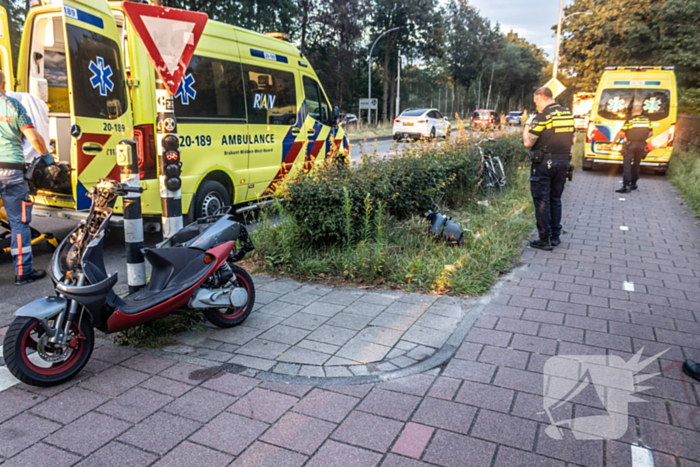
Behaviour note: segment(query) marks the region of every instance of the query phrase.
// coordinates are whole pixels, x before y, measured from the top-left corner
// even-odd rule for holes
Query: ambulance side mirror
[[[332,126],[336,126],[339,124],[340,116],[340,111],[338,106],[334,106],[333,108],[332,119]]]

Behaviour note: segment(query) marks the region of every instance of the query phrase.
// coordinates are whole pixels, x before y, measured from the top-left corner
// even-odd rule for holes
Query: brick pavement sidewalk
[[[317,387],[268,381],[207,367],[124,348],[101,346],[79,378],[58,388],[40,389],[17,385],[0,393],[0,461],[1,465],[43,465],[50,457],[52,466],[79,465],[334,466],[466,466],[631,466],[633,454],[652,454],[656,466],[700,466],[698,390],[680,371],[677,363],[685,358],[700,358],[700,284],[700,231],[690,213],[664,178],[643,177],[639,191],[624,196],[613,193],[619,177],[599,172],[578,174],[565,193],[565,236],[553,253],[525,249],[522,266],[504,280],[485,308],[467,308],[464,320],[478,318],[453,358],[440,367],[409,377],[371,384]],[[563,441],[552,439],[543,405],[545,361],[555,355],[608,356],[610,362],[628,361],[641,349],[645,358],[667,351],[642,372],[661,374],[644,382],[646,403],[630,403],[627,430],[618,440],[576,441],[581,432],[564,431]],[[593,387],[589,386],[552,413],[557,420],[608,414]]]

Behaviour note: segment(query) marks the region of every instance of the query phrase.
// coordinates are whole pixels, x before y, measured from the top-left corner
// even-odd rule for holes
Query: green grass
[[[463,228],[471,229],[463,246],[454,246],[433,238],[428,233],[428,222],[417,216],[401,221],[390,218],[382,222],[382,231],[378,239],[353,245],[330,245],[311,247],[300,247],[297,242],[302,228],[285,218],[274,224],[268,216],[253,236],[257,247],[253,264],[256,271],[276,275],[290,275],[309,280],[318,280],[331,283],[347,283],[405,289],[411,291],[428,291],[461,294],[472,296],[485,293],[502,272],[509,270],[517,259],[523,242],[534,226],[534,215],[529,191],[527,166],[512,169],[509,175],[510,187],[502,198],[497,195],[489,197],[489,207],[478,205],[474,201],[486,199],[482,196],[466,201],[446,213]]]
[[[670,181],[676,187],[683,198],[686,202],[693,210],[696,216],[700,216],[700,151],[686,151],[682,152],[674,153],[671,159],[668,175]]]
[[[164,318],[141,325],[116,334],[112,340],[119,345],[127,345],[138,348],[158,348],[169,345],[174,344],[175,340],[174,336],[180,333],[190,331],[201,327],[204,317],[202,313],[197,311],[187,311],[189,312],[174,313]]]

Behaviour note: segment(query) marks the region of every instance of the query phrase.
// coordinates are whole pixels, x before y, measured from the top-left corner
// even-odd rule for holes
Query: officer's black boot
[[[554,247],[558,246],[561,242],[560,238],[551,238],[550,242],[553,247]]]
[[[629,188],[633,191],[638,189],[638,186],[635,184],[634,184]]]
[[[630,187],[625,185],[621,188],[615,191],[618,193],[629,193],[632,191]]]
[[[15,275],[15,285],[23,285],[31,283],[44,278],[46,275],[46,271],[40,269],[36,269],[31,272],[27,274],[21,275]]]
[[[530,241],[530,247],[533,248],[549,251],[553,250],[553,247],[549,238],[545,238],[547,239],[542,239],[534,240]]]
[[[692,360],[686,360],[683,364],[682,368],[684,373],[695,380],[700,381],[700,364]]]

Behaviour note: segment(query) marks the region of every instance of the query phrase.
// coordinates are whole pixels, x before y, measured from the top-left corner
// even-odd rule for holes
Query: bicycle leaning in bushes
[[[481,140],[476,144],[481,158],[482,172],[482,179],[480,187],[481,191],[485,194],[489,194],[498,191],[502,195],[504,190],[508,188],[505,171],[500,157],[492,155],[490,150],[485,151],[480,145],[485,142],[490,143],[495,143],[496,139],[490,138]]]

